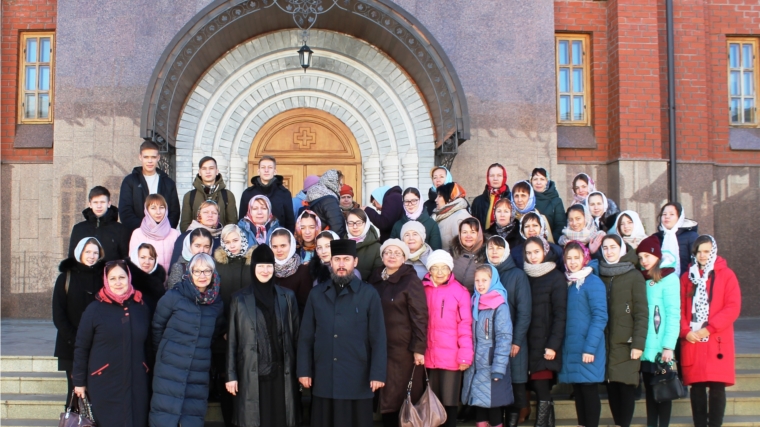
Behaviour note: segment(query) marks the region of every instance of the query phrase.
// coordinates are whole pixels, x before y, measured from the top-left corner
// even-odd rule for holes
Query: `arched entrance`
[[[354,188],[355,200],[361,200],[362,188],[361,168],[362,160],[358,144],[351,130],[340,120],[332,114],[317,109],[299,108],[280,113],[265,123],[253,139],[248,157],[248,176],[258,176],[258,161],[264,154],[277,158],[277,173],[283,176],[285,186],[294,194],[302,190],[304,178],[309,175],[320,175],[330,169],[339,169],[344,175],[344,183]]]

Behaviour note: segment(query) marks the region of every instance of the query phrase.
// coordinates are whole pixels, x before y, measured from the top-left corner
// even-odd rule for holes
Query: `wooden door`
[[[285,186],[295,195],[302,190],[304,177],[313,174],[320,175],[330,169],[338,169],[344,174],[344,183],[354,188],[355,200],[361,200],[362,183],[361,170],[361,156],[356,140],[348,127],[333,115],[320,110],[303,108],[286,111],[269,120],[256,135],[249,151],[249,178],[258,175],[258,160],[264,155],[273,156],[277,162],[277,174],[283,176]]]

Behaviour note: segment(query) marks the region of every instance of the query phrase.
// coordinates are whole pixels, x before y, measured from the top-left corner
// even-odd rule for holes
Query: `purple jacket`
[[[460,284],[452,273],[447,283],[436,287],[433,283],[429,273],[421,280],[425,290],[428,307],[428,322],[427,349],[425,355],[425,368],[452,370],[459,370],[459,364],[473,364],[472,313],[470,295],[466,288]]]
[[[389,238],[394,225],[405,213],[403,206],[402,191],[399,186],[393,186],[382,196],[382,211],[379,213],[372,208],[364,209],[370,221],[380,230],[379,242],[382,244]]]

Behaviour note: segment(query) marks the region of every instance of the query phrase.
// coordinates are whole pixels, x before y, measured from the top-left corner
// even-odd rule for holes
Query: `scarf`
[[[569,270],[566,270],[565,274],[567,281],[569,287],[574,283],[579,290],[588,275],[592,273],[592,268],[585,266],[578,271],[572,274]]]
[[[299,246],[305,251],[310,252],[314,251],[316,247],[316,236],[321,232],[322,228],[321,221],[318,215],[312,211],[305,209],[299,216],[296,221],[295,230],[295,236]],[[301,220],[305,214],[310,214],[316,216],[316,222],[315,239],[311,242],[304,242],[301,231]]]
[[[709,302],[707,291],[707,283],[711,273],[713,272],[715,263],[717,258],[717,244],[713,237],[709,236],[712,243],[712,248],[708,260],[701,271],[695,256],[689,270],[689,278],[695,287],[691,310],[692,318],[690,323],[692,331],[698,331],[707,325],[709,314]],[[701,339],[701,342],[707,342],[709,337]]]
[[[130,252],[129,257],[130,261],[136,266],[140,269],[139,250],[139,245],[135,247],[134,247],[132,251]],[[150,271],[146,273],[151,274],[155,272],[159,264],[158,260],[154,260],[154,265],[151,271]]]
[[[463,209],[467,209],[468,205],[467,201],[463,198],[460,198],[453,200],[440,208],[435,208],[433,218],[438,224],[456,212]]]
[[[584,215],[586,223],[584,228],[580,231],[573,231],[568,224],[562,231],[562,235],[559,240],[559,245],[564,246],[571,241],[577,241],[585,245],[586,245],[599,234],[595,226],[593,219],[586,205],[583,203]]]
[[[548,235],[545,217],[536,210],[532,211],[538,215],[540,225],[539,236],[544,240],[548,240]],[[523,239],[527,240],[528,237],[524,234],[522,222],[526,215],[521,215],[519,222],[520,225],[518,230],[520,235]]]
[[[596,190],[595,183],[592,178],[588,175],[584,173],[580,173],[575,177],[571,183],[572,186],[578,176],[585,176],[588,181],[588,187],[589,195]],[[573,191],[573,204],[583,204],[588,197],[582,197],[575,194],[575,190],[571,187],[571,191]]]
[[[681,269],[680,262],[680,258],[678,255],[680,252],[677,236],[678,229],[683,226],[685,219],[683,208],[677,222],[671,229],[666,229],[665,227],[661,222],[659,228],[663,233],[663,240],[661,248],[664,256],[666,251],[674,255],[674,270],[677,275],[680,276]]]
[[[357,244],[363,242],[365,239],[370,229],[373,225],[369,219],[368,217],[361,232],[362,233],[358,236],[352,236],[349,231],[348,235],[348,239],[357,242]],[[348,225],[346,225],[346,229],[348,230],[349,229]]]
[[[501,227],[498,223],[494,223],[495,231],[498,236],[505,238],[513,231],[515,227],[519,222],[513,220],[515,215],[512,215],[508,224]]]
[[[428,244],[423,242],[423,245],[416,251],[410,254],[408,261],[416,262],[419,261],[422,256],[423,255],[429,251],[433,250],[432,249]]]
[[[482,309],[481,305],[485,301],[486,307],[485,309],[495,309],[498,305],[507,301],[507,292],[500,280],[499,274],[495,267],[491,264],[491,281],[488,292],[482,296],[479,292],[475,291],[472,297],[472,312],[474,320],[478,318],[478,311]],[[495,303],[495,300],[501,299],[501,302],[494,306],[490,306]]]
[[[275,276],[279,278],[285,278],[293,275],[301,264],[301,257],[296,252],[296,242],[292,233],[286,229],[281,227],[273,230],[273,232],[281,229],[288,232],[290,239],[290,248],[286,258],[283,260],[279,260],[275,258]],[[270,246],[271,244],[271,237],[270,239]]]
[[[457,236],[460,244],[463,250],[474,254],[480,250],[483,247],[484,241],[483,229],[481,225],[479,227],[475,243],[470,247],[465,246],[461,239],[461,233]]]
[[[597,194],[601,196],[603,201],[603,212],[601,216],[595,217],[592,215],[593,220],[597,228],[600,228],[600,221],[607,211],[609,207],[609,203],[607,198],[605,194],[599,191],[590,192],[585,201],[584,204],[590,213],[589,200],[593,195]]]
[[[490,215],[487,215],[485,227],[490,228],[491,224],[495,223],[495,215],[494,208],[495,202],[499,197],[502,194],[508,191],[507,183],[508,179],[508,175],[506,169],[500,164],[497,163],[490,166],[487,171],[485,192],[489,193],[489,211]],[[503,181],[500,187],[494,188],[490,186],[488,175],[490,173],[490,169],[495,167],[500,167],[503,173]]]
[[[524,209],[519,209],[514,202],[514,192],[512,195],[512,208],[513,212],[516,212],[523,215],[529,212],[534,211],[536,202],[536,198],[535,193],[531,184],[527,181],[520,181],[529,184],[530,191],[528,203]]]
[[[81,257],[84,250],[87,242],[91,239],[93,239],[98,242],[98,245],[102,246],[96,237],[85,237],[79,241],[74,251],[75,258],[77,262],[81,263]],[[102,250],[99,254],[98,261],[102,260],[104,257],[104,253],[103,255]]]
[[[181,255],[185,262],[189,262],[193,255],[191,248],[191,244],[190,233],[188,233],[183,240],[182,251]]]
[[[627,210],[620,213],[616,218],[616,220],[613,226],[608,232],[612,234],[617,234],[621,236],[625,242],[629,244],[635,250],[644,239],[648,237],[645,230],[642,222],[638,214],[635,211]],[[623,215],[627,216],[632,220],[634,227],[632,234],[629,236],[623,236],[619,229],[619,223]]]
[[[535,278],[541,277],[547,274],[556,268],[556,263],[551,261],[538,264],[530,264],[526,262],[524,265],[524,270],[527,276]]]
[[[227,247],[224,241],[220,238],[220,246],[225,252],[228,258],[232,259],[233,258],[244,257],[248,249],[248,241],[246,235],[243,231],[238,229],[238,233],[241,239],[241,248],[239,254],[233,254]]]
[[[497,239],[501,239],[504,245],[505,251],[500,260],[495,260],[491,259],[489,255],[487,249],[486,252],[488,261],[491,265],[496,266],[501,265],[509,257],[510,253],[510,248],[508,243],[503,237],[499,236],[493,236],[488,239],[488,243],[489,241]]]
[[[144,217],[141,222],[140,228],[143,233],[148,239],[160,241],[166,238],[172,229],[171,225],[168,219],[168,208],[165,212],[163,219],[158,223],[153,220],[148,211],[147,208],[144,208]]]
[[[421,199],[420,199],[414,212],[409,213],[411,212],[406,211],[406,208],[404,211],[407,218],[411,221],[417,220],[423,212],[424,208],[424,204]]]
[[[619,262],[615,264],[609,264],[605,262],[601,262],[599,266],[599,272],[601,276],[612,277],[616,277],[621,275],[631,270],[635,270],[635,266],[629,262]]]
[[[477,306],[477,310],[484,310],[491,309],[495,310],[500,305],[505,303],[505,300],[501,293],[494,291],[489,291],[489,292],[480,296],[478,305]]]
[[[248,221],[258,244],[265,244],[267,239],[267,232],[266,225],[270,223],[274,219],[271,202],[268,197],[261,195],[256,195],[249,201],[247,215],[243,218]],[[262,225],[255,224],[251,211],[257,200],[263,200],[266,204],[269,215],[266,222]]]
[[[213,274],[213,283],[207,286],[203,292],[198,291],[198,295],[196,297],[196,303],[204,305],[209,305],[213,303],[216,299],[219,293],[220,285],[220,278],[215,271]]]
[[[196,220],[193,220],[185,232],[189,232],[197,228],[204,228],[209,231],[212,235],[212,237],[219,237],[223,228],[222,224],[217,224],[218,228],[212,228],[202,224]]]
[[[627,252],[627,246],[624,242],[623,244],[620,248],[620,252],[618,260],[614,262],[609,261],[604,254],[604,251],[602,251],[602,254],[605,261],[610,265],[614,265],[618,263]]]
[[[132,284],[132,278],[128,267],[126,270],[128,277],[128,287],[126,292],[121,295],[117,295],[112,292],[110,288],[105,270],[103,274],[103,286],[98,293],[98,299],[103,302],[108,303],[116,303],[120,305],[123,305],[125,301],[134,296],[135,302],[141,302],[142,298],[142,293],[135,290]]]
[[[437,170],[442,169],[446,171],[446,175],[443,185],[453,182],[453,177],[447,167],[441,166],[437,166],[432,169],[430,175],[432,180],[433,173]],[[434,192],[438,189],[435,185],[432,185],[430,190]]]
[[[340,187],[341,187],[339,176],[337,170],[331,169],[322,174],[318,182],[307,190],[307,200],[311,202],[325,196],[332,196],[339,200]]]

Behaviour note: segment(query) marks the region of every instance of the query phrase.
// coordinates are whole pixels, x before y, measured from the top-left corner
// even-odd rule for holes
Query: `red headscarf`
[[[504,166],[498,163],[493,163],[495,164],[490,165],[487,170],[486,179],[486,187],[491,195],[498,195],[504,193],[507,189],[508,174]],[[501,168],[503,175],[503,182],[499,188],[494,188],[490,186],[489,180],[488,176],[490,172],[490,168],[491,169],[495,167]]]
[[[121,305],[132,296],[134,296],[134,301],[140,303],[142,300],[142,296],[141,292],[134,289],[131,282],[131,273],[126,265],[123,261],[113,261],[106,264],[106,269],[104,269],[103,280],[103,286],[98,294],[98,299],[103,302],[108,303],[116,303]],[[112,292],[108,283],[107,272],[108,268],[112,263],[114,263],[124,270],[128,276],[128,289],[123,295],[117,295]]]

